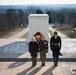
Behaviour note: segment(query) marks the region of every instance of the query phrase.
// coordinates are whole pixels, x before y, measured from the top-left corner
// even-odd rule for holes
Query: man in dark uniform
[[[44,39],[46,38],[43,36],[42,36],[40,41],[39,44],[40,56],[41,62],[42,62],[41,66],[45,66],[46,54],[48,51],[48,41]]]
[[[51,37],[50,43],[50,47],[53,53],[54,66],[57,66],[59,57],[59,55],[63,55],[60,53],[61,45],[61,40],[60,36],[57,35],[57,32],[54,32],[54,36]]]

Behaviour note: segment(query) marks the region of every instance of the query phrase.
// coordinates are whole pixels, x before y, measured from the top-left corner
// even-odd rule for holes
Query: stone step
[[[31,62],[31,58],[0,58],[0,62],[6,62],[10,61],[11,62],[16,61],[20,62],[19,61]],[[59,62],[76,62],[76,58],[59,58]],[[48,62],[52,61],[50,62],[53,62],[53,58],[47,58],[46,61]],[[40,60],[40,58],[37,58],[38,63]]]

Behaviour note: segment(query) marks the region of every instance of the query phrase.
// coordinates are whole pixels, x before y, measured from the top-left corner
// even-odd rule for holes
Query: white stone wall
[[[40,31],[45,37],[49,42],[48,30],[48,26],[49,16],[46,14],[30,14],[28,18],[29,20],[29,34],[26,40],[28,43],[31,39],[32,35],[33,35],[37,32]]]

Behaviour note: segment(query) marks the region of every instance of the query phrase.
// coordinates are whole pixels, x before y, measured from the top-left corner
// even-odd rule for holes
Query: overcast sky
[[[0,0],[0,5],[21,5],[34,4],[76,4],[76,0]]]

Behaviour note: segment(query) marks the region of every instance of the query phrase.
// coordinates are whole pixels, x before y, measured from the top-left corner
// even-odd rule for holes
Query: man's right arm
[[[50,43],[50,49],[52,50],[53,49],[52,44],[52,38],[51,36]]]

